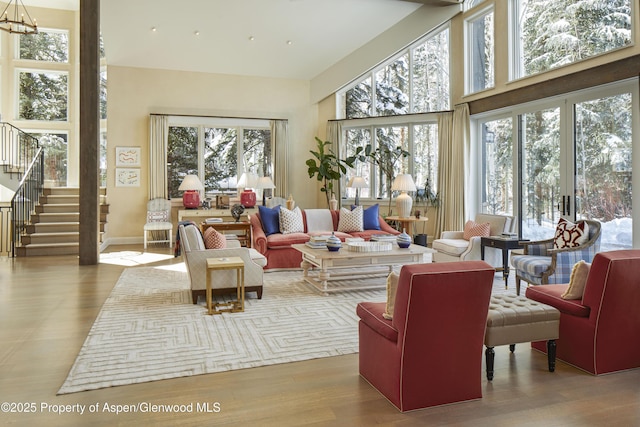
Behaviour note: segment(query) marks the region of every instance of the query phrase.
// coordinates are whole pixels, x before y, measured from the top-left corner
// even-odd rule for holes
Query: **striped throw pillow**
[[[490,223],[478,223],[474,221],[468,220],[464,227],[464,233],[463,237],[465,240],[469,240],[473,237],[488,237],[490,234]]]

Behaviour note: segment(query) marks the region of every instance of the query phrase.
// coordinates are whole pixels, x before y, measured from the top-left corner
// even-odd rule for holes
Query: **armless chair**
[[[402,267],[398,281],[392,320],[387,320],[383,315],[386,308],[386,303],[365,302],[359,303],[356,310],[359,317],[359,374],[374,387],[402,412],[433,406],[474,399],[482,398],[482,353],[489,306],[495,269],[483,261],[463,261],[456,263],[437,263],[406,265]]]
[[[144,238],[143,236],[144,248],[146,249],[149,243],[169,243],[170,249],[173,245],[173,226],[170,213],[171,209],[171,204],[170,200],[160,198],[156,198],[148,201],[147,206],[147,219],[144,228]],[[151,240],[148,239],[149,232],[151,235]]]

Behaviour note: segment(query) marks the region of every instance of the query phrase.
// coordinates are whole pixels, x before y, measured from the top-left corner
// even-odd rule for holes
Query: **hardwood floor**
[[[628,426],[640,424],[640,370],[595,377],[558,361],[555,374],[546,371],[546,356],[531,350],[528,344],[517,345],[515,354],[509,354],[508,346],[496,348],[495,379],[490,383],[483,378],[483,398],[475,401],[401,414],[364,380],[358,376],[358,355],[349,355],[273,366],[197,376],[56,396],[104,301],[125,266],[103,263],[97,266],[79,266],[77,255],[16,259],[0,258],[0,401],[13,404],[12,409],[29,409],[35,404],[34,412],[5,412],[4,403],[0,415],[0,425],[60,426],[75,425],[162,425],[349,426],[387,425],[392,426],[445,425],[478,426]],[[116,414],[105,409],[105,405],[137,405],[188,405],[183,413],[163,413],[150,409],[145,412]],[[69,413],[58,415],[56,405],[84,405],[85,414]],[[167,258],[154,264],[178,263],[166,248],[150,249],[158,258],[164,254]],[[108,251],[142,251],[140,246],[117,246]]]

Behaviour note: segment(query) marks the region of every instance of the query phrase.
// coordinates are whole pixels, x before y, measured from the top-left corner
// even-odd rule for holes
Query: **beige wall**
[[[148,197],[148,141],[149,115],[153,113],[237,117],[289,119],[290,173],[288,180],[289,189],[300,207],[316,207],[315,183],[308,178],[304,162],[308,157],[308,151],[313,147],[318,117],[317,106],[309,102],[309,81],[258,78],[173,71],[118,67],[108,67],[108,87],[107,160],[109,167],[107,179],[107,191],[110,208],[106,239],[109,244],[127,243],[141,241]],[[142,148],[141,187],[115,187],[115,146],[136,146]],[[181,205],[181,200],[176,200],[176,205]],[[309,191],[309,186],[313,186],[313,191]]]

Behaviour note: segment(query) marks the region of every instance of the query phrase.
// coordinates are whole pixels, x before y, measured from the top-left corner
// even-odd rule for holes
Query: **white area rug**
[[[67,378],[57,394],[63,394],[115,386],[319,358],[354,353],[358,351],[356,304],[361,301],[386,301],[386,290],[343,292],[324,297],[313,291],[301,278],[302,271],[265,273],[263,300],[247,299],[244,312],[207,316],[205,306],[192,304],[187,273],[168,268],[141,267],[125,269],[101,310]]]

